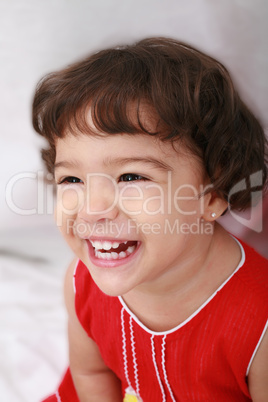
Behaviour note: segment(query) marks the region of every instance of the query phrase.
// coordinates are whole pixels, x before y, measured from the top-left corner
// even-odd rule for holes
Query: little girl
[[[252,194],[261,188],[254,187],[254,177],[265,186],[266,178],[264,133],[257,120],[240,99],[225,68],[214,59],[183,43],[166,38],[149,38],[130,46],[103,50],[63,70],[47,76],[39,84],[33,101],[33,122],[35,130],[48,140],[49,148],[43,151],[43,159],[54,176],[57,187],[56,221],[64,237],[76,256],[66,274],[65,295],[69,318],[69,350],[70,366],[55,395],[48,398],[46,402],[128,402],[132,401],[231,402],[246,401],[263,402],[268,400],[268,341],[267,326],[268,304],[268,262],[247,245],[227,233],[216,221],[228,208],[242,210],[251,206]]]

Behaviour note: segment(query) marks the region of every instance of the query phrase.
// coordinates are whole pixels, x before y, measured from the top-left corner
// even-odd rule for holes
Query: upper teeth
[[[103,241],[92,241],[92,240],[90,241],[92,245],[96,250],[100,250],[102,249],[107,251],[113,248],[114,249],[118,248],[120,244],[119,242]],[[123,243],[126,244],[127,242],[127,241]]]

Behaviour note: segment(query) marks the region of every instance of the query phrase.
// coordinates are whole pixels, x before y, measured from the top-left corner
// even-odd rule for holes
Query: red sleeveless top
[[[146,328],[127,307],[121,297],[110,297],[101,292],[92,279],[86,266],[79,260],[74,276],[76,312],[81,324],[88,334],[98,345],[102,356],[107,366],[116,373],[122,384],[122,396],[127,388],[132,390],[144,402],[175,402],[227,402],[252,401],[247,386],[247,374],[254,356],[267,327],[268,307],[268,262],[249,247],[243,244],[241,262],[235,271],[201,307],[185,321],[173,329],[165,332],[157,333]],[[74,391],[69,370],[55,397],[46,401],[78,402]]]

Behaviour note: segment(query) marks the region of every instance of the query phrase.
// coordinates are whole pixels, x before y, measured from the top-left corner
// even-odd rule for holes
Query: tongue
[[[129,241],[125,244],[126,243],[120,243],[119,247],[115,249],[113,248],[112,248],[109,250],[108,251],[103,249],[99,251],[104,252],[112,253],[110,252],[115,252],[119,254],[120,252],[125,251],[126,251],[128,247],[138,244],[137,243],[136,241]]]

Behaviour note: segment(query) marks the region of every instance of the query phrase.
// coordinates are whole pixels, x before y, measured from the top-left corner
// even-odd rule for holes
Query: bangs
[[[88,135],[102,136],[107,134],[140,134],[159,135],[163,136],[163,126],[158,115],[151,105],[140,99],[126,100],[118,93],[116,98],[112,99],[105,93],[95,99],[93,98],[89,104],[85,104],[79,109],[74,109],[73,114],[68,111],[66,117],[62,115],[60,120],[62,119],[63,123],[60,130],[62,137],[66,132],[70,132],[74,135],[79,132]]]

